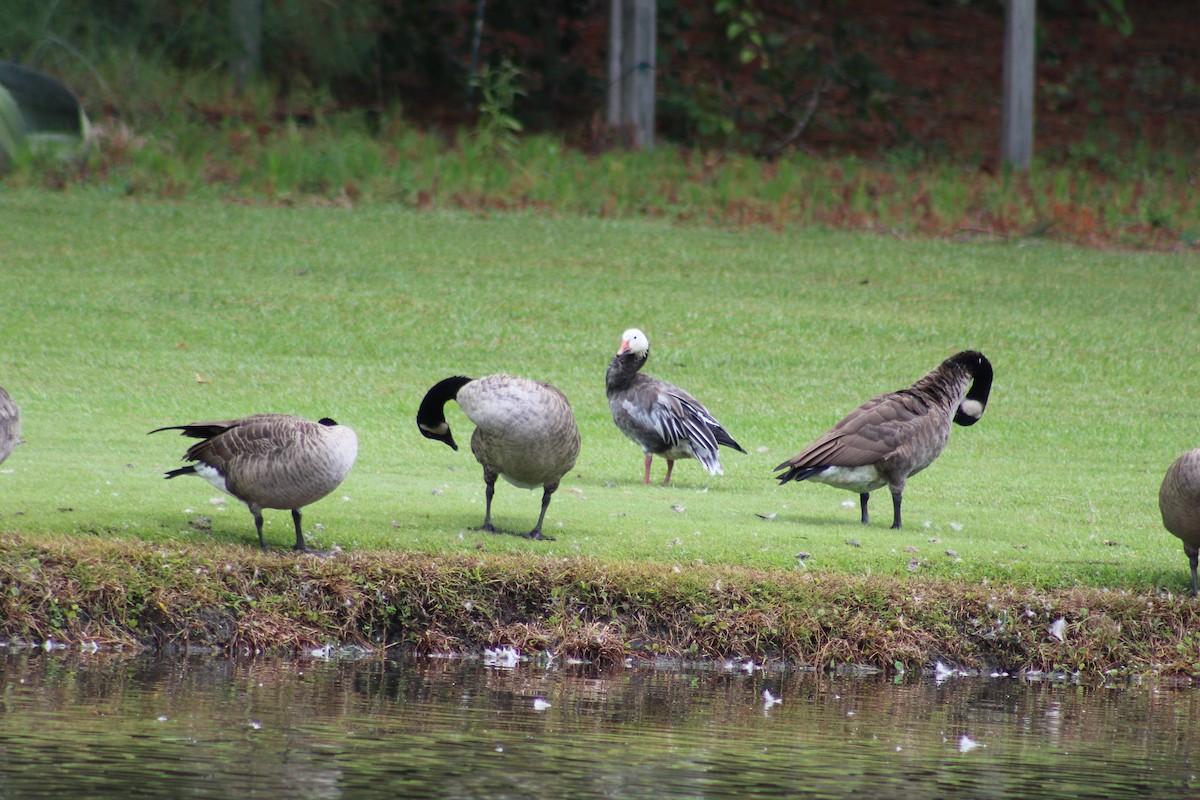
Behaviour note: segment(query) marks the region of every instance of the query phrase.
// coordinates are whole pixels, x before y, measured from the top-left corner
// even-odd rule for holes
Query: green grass
[[[678,148],[665,143],[652,153],[613,151],[590,155],[551,135],[527,136],[503,153],[467,130],[426,132],[416,129],[393,109],[371,124],[361,114],[312,111],[301,125],[286,104],[239,102],[195,88],[198,81],[181,76],[183,92],[118,116],[97,119],[91,154],[83,165],[54,163],[27,153],[2,180],[8,187],[80,187],[145,199],[217,199],[250,203],[350,205],[388,201],[409,208],[476,211],[527,210],[617,218],[662,217],[685,222],[777,229],[800,225],[884,231],[897,237],[981,237],[1014,240],[1033,235],[1060,242],[1160,250],[1194,250],[1200,238],[1200,203],[1194,190],[1193,148],[1155,148],[1146,142],[1127,143],[1131,157],[1118,168],[1100,169],[1088,161],[1040,160],[1028,174],[986,174],[947,159],[817,158],[796,154],[769,163],[744,154]]]
[[[921,576],[1052,588],[1074,585],[1183,592],[1187,559],[1157,518],[1156,493],[1163,472],[1180,451],[1200,444],[1195,333],[1200,257],[1104,252],[1065,247],[915,242],[819,230],[713,230],[657,222],[413,212],[375,203],[358,209],[245,207],[204,202],[129,202],[89,190],[57,194],[18,190],[0,195],[0,295],[5,298],[0,380],[24,410],[26,440],[0,471],[0,532],[252,545],[253,520],[235,500],[213,507],[214,490],[200,480],[161,480],[186,448],[178,436],[145,433],[162,425],[266,411],[335,417],[359,432],[360,458],[342,488],[304,514],[313,545],[360,550],[524,552],[667,564],[685,570],[700,562],[798,571],[795,553],[808,551],[807,571],[905,577],[914,558]],[[502,370],[550,381],[571,398],[583,436],[582,454],[549,508],[547,544],[471,531],[483,518],[483,484],[474,458],[420,437],[413,419],[426,388],[451,373],[477,376]],[[969,347],[986,352],[997,370],[991,402],[979,426],[956,429],[942,458],[908,484],[903,532],[891,532],[887,491],[873,496],[874,525],[859,526],[854,495],[818,485],[775,485],[771,470],[868,396],[906,386],[956,350]],[[653,346],[647,371],[694,391],[750,453],[724,452],[725,476],[711,478],[694,462],[678,463],[674,487],[641,486],[641,452],[611,425],[602,377],[624,327],[646,329]],[[493,512],[499,526],[525,531],[536,518],[538,495],[500,483]],[[291,542],[288,514],[267,512],[267,542],[281,548]],[[471,424],[451,406],[450,422],[465,443]],[[210,533],[188,526],[195,513],[214,517]]]

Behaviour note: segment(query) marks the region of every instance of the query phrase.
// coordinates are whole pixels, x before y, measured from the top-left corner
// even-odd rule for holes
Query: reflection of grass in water
[[[201,481],[162,481],[186,443],[144,432],[162,425],[269,410],[334,418],[357,429],[360,459],[341,489],[304,512],[314,547],[457,554],[529,553],[675,568],[718,580],[700,564],[808,574],[825,580],[878,579],[887,609],[908,580],[928,578],[987,599],[1002,586],[1050,588],[1075,586],[1186,590],[1186,558],[1158,521],[1154,495],[1167,465],[1193,442],[1187,402],[1198,389],[1178,345],[1191,335],[1199,279],[1192,258],[1084,252],[1058,247],[927,244],[821,232],[746,233],[633,222],[403,213],[392,207],[278,210],[197,204],[122,204],[100,197],[16,192],[4,196],[0,292],[21,302],[7,312],[4,384],[24,410],[27,441],[4,466],[0,529],[35,537],[67,533],[85,553],[92,534],[168,545],[253,543],[251,516],[238,503],[209,504],[215,492]],[[551,504],[546,530],[559,541],[542,544],[470,531],[482,521],[482,479],[472,457],[421,439],[412,420],[421,395],[438,378],[504,370],[553,382],[571,398],[583,436],[583,453]],[[980,425],[955,431],[942,458],[908,483],[902,532],[858,525],[853,495],[814,485],[775,486],[771,470],[864,399],[908,384],[963,346],[985,351],[997,369],[992,401]],[[711,479],[694,462],[679,463],[673,487],[640,486],[640,452],[612,427],[602,379],[622,329],[645,328],[653,345],[647,371],[694,391],[750,453],[723,453],[726,476]],[[737,609],[714,607],[714,632],[702,647],[796,648],[778,630],[791,606],[771,607],[742,640],[718,629]],[[853,655],[875,663],[917,659],[917,651],[888,645],[886,624],[877,642],[810,631],[809,653]],[[536,518],[538,495],[500,484],[493,510],[499,527],[526,530]],[[586,614],[569,631],[605,653],[631,638],[607,617]],[[987,634],[990,600],[977,610],[982,630],[946,608],[935,639]],[[266,537],[277,548],[290,541],[288,514],[267,511]],[[300,635],[358,632],[358,621],[325,622],[318,611]],[[1055,661],[1037,635],[1018,648],[1038,663]],[[568,636],[540,629],[547,609],[534,603],[529,638]],[[471,424],[451,405],[451,422],[464,440]],[[888,520],[886,491],[873,497],[876,520]],[[487,627],[443,634],[488,641]],[[153,576],[112,578],[114,585],[153,584]],[[188,526],[195,515],[212,516],[211,532]],[[1120,635],[1157,635],[1135,624]],[[1116,601],[1089,594],[1089,609]],[[188,617],[171,602],[170,624]],[[1036,618],[1030,636],[1054,620]],[[147,587],[141,613],[155,607]]]
[[[942,796],[1035,796],[1053,775],[1054,785],[1108,797],[1177,796],[1192,729],[1188,692],[1164,688],[1119,690],[998,680],[927,681],[895,686],[870,679],[695,670],[534,668],[495,670],[462,660],[336,663],[267,659],[119,662],[106,656],[31,658],[20,654],[0,663],[7,690],[4,723],[11,731],[0,773],[13,796],[124,796],[136,784],[141,796],[308,796],[335,787],[341,794],[438,797],[528,796],[713,797],[776,797],[802,786],[806,797],[925,796],[934,778]],[[785,701],[764,715],[758,695],[768,685]],[[530,708],[534,691],[552,703],[543,713]],[[964,734],[982,746],[965,755],[959,751]],[[1102,753],[1106,769],[1094,768]]]

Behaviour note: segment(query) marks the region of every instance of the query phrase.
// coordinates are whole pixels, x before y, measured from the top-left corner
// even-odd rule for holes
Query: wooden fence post
[[[230,8],[231,20],[231,28],[235,42],[236,54],[233,64],[233,69],[236,86],[239,92],[244,89],[248,78],[257,73],[261,67],[262,11],[262,0],[231,0]]]
[[[607,121],[610,126],[627,132],[634,147],[648,150],[654,147],[656,63],[656,0],[610,0]]]
[[[1002,161],[1017,170],[1026,171],[1030,169],[1033,150],[1034,122],[1036,0],[1007,0],[1005,16],[1005,31],[1003,61],[1003,92],[1001,146]]]

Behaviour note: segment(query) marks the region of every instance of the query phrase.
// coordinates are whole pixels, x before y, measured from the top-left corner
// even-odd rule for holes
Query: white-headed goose
[[[4,462],[18,445],[22,443],[21,436],[21,419],[19,409],[5,390],[0,386],[0,463]]]
[[[264,550],[262,509],[291,510],[295,531],[295,550],[306,550],[301,525],[301,508],[323,498],[339,486],[355,462],[359,445],[354,431],[327,418],[314,422],[298,417],[280,414],[256,414],[241,419],[203,422],[160,428],[150,432],[180,430],[182,436],[201,439],[188,449],[183,458],[194,463],[165,473],[168,479],[183,475],[198,475],[218,489],[246,503],[254,518],[260,546]]]
[[[1184,453],[1169,467],[1161,486],[1159,496],[1159,505],[1164,527],[1183,542],[1184,550],[1189,560],[1192,582],[1192,596],[1197,597],[1200,592],[1197,570],[1200,551],[1200,449],[1194,449]]]
[[[606,392],[614,423],[626,436],[641,446],[645,455],[643,483],[649,485],[652,458],[656,454],[668,460],[664,485],[670,483],[675,460],[695,457],[711,475],[723,474],[717,446],[722,445],[744,453],[743,449],[695,397],[680,387],[639,372],[649,357],[650,347],[647,336],[639,329],[628,329],[622,335],[620,345],[606,372]]]
[[[893,499],[893,529],[900,529],[902,496],[907,478],[929,466],[943,450],[950,435],[952,422],[965,426],[976,424],[985,410],[993,378],[993,369],[986,356],[976,351],[962,351],[948,359],[908,388],[873,398],[855,410],[794,457],[774,469],[787,471],[777,477],[780,482],[811,480],[859,493],[862,524],[869,524],[868,507],[869,493],[887,484]]]
[[[580,436],[569,402],[562,392],[550,384],[504,374],[495,374],[478,379],[457,376],[444,379],[429,389],[420,405],[417,415],[418,428],[425,437],[440,441],[457,450],[444,410],[445,404],[453,398],[475,426],[471,439],[471,451],[482,467],[485,484],[485,518],[480,530],[496,532],[491,520],[491,506],[497,478],[501,476],[514,486],[527,489],[544,488],[537,525],[525,536],[532,539],[551,539],[541,532],[552,494],[557,490],[563,476],[574,466],[580,449]]]

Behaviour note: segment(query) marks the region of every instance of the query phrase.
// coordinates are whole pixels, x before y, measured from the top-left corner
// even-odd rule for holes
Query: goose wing
[[[20,417],[18,408],[15,403],[4,389],[0,386],[0,429],[7,431],[12,429],[19,424]]]
[[[720,470],[717,448],[723,442],[736,444],[720,424],[696,398],[684,390],[672,384],[645,376],[639,376],[640,380],[619,399],[620,407],[639,430],[636,435],[638,439],[650,444],[652,451],[668,452],[686,446],[710,473],[714,474]]]
[[[201,461],[218,466],[236,461],[261,460],[270,461],[294,446],[302,433],[300,428],[283,420],[263,415],[246,419],[226,428],[217,435],[196,443],[186,452],[185,459]]]
[[[0,387],[0,461],[4,460],[16,446],[20,440],[21,430],[21,422],[18,408],[4,389]]]
[[[179,430],[181,436],[200,439],[211,439],[235,427],[244,426],[257,422],[268,422],[272,420],[286,420],[291,418],[286,415],[266,413],[251,415],[240,419],[218,420],[190,423],[185,425],[167,426],[152,430],[150,434],[171,430]]]
[[[874,464],[895,454],[910,440],[921,419],[926,417],[930,407],[924,399],[907,391],[877,396],[856,409],[798,454],[775,468],[806,472],[800,479],[830,466],[857,467]]]
[[[669,391],[661,393],[652,413],[664,436],[672,445],[682,442],[687,442],[695,456],[711,473],[719,465],[718,442],[712,426],[721,427],[702,404],[682,391]]]

